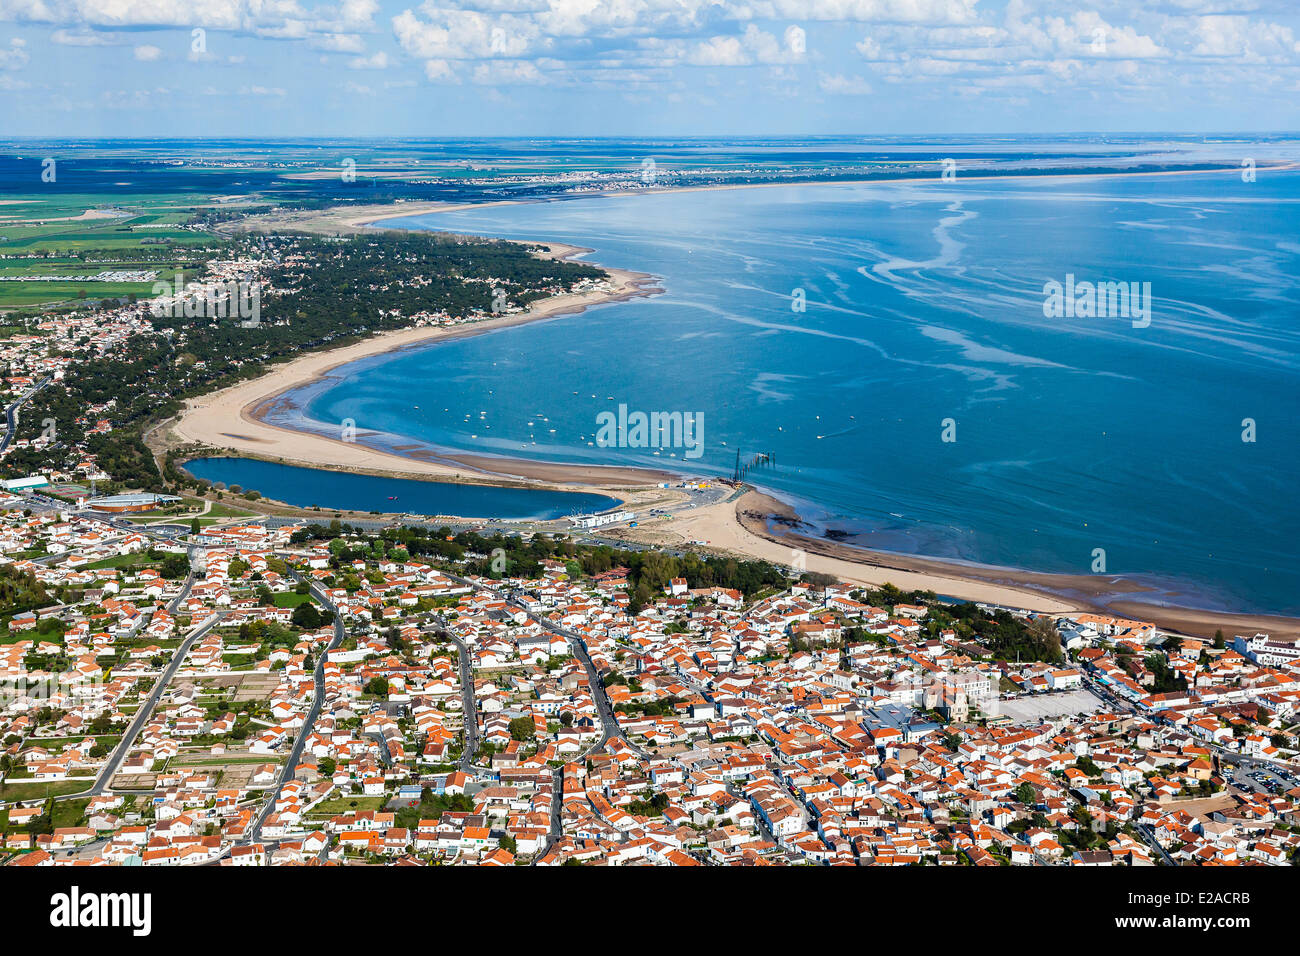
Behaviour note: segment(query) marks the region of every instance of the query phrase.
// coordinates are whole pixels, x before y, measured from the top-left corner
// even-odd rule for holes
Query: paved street
[[[312,582],[310,586],[312,595],[327,609],[334,612],[333,635],[326,649],[322,651],[316,664],[313,699],[303,725],[298,731],[275,786],[268,791],[261,810],[239,843],[245,844],[257,842],[266,819],[272,810],[285,783],[293,779],[307,740],[311,734],[322,708],[325,694],[324,669],[328,651],[337,648],[343,641],[346,635],[342,615],[317,584]],[[299,581],[305,580],[291,569],[290,574]]]
[[[22,406],[26,403],[38,392],[52,381],[52,376],[47,376],[27,390],[21,397],[5,408],[6,427],[4,436],[0,441],[0,454],[4,453],[16,435],[18,420],[18,413]]]

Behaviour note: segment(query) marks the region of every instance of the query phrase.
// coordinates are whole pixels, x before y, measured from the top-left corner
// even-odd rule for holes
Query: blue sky
[[[1293,0],[1162,0],[1145,4],[1064,0],[684,0],[351,0],[314,4],[307,0],[0,0],[0,136],[620,135],[863,134],[1184,130],[1292,130],[1300,128],[1300,8]]]

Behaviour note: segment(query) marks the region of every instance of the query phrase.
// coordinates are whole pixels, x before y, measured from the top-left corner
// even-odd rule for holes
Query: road
[[[201,626],[191,631],[177,650],[171,661],[158,679],[149,697],[139,710],[123,738],[98,778],[92,791],[75,796],[97,795],[104,792],[143,728],[148,722],[166,688],[183,662],[193,644],[219,623],[223,615],[217,614]]]
[[[477,752],[479,736],[471,656],[471,652],[466,644],[447,630],[444,619],[439,614],[440,628],[443,635],[457,646],[462,699],[463,751],[459,763],[459,769],[466,773],[472,773],[474,758]]]
[[[94,786],[89,790],[73,794],[55,796],[54,800],[77,799],[100,795],[108,791],[108,785],[151,716],[166,688],[184,661],[194,643],[209,632],[220,620],[222,615],[218,614],[204,624],[192,630],[182,642],[157,680],[148,698],[143,701],[122,739],[97,777]],[[188,595],[195,578],[192,569],[178,594],[168,605],[169,612],[173,612]]]
[[[1155,850],[1166,865],[1173,866],[1178,865],[1163,847],[1159,844],[1150,828],[1144,825],[1137,825],[1136,828],[1147,844]]]
[[[587,755],[603,748],[613,739],[619,739],[641,758],[649,760],[651,755],[627,738],[618,721],[602,680],[590,656],[584,639],[576,633],[526,611],[529,617],[543,627],[566,638],[587,672],[588,681],[603,729],[603,734],[599,742],[587,750]],[[511,599],[511,603],[523,610],[522,604]]]
[[[619,738],[641,757],[649,760],[649,754],[626,738],[618,722],[602,681],[590,657],[584,640],[576,634],[532,613],[511,595],[491,586],[476,583],[443,571],[450,578],[470,587],[482,587],[523,611],[533,621],[566,638],[583,664],[603,728],[602,738],[576,759],[580,761],[590,754],[604,747],[615,737]],[[536,855],[533,864],[543,857],[562,835],[562,769],[555,769],[553,773],[552,797],[549,832],[546,844]],[[467,729],[472,725],[477,731],[477,722],[472,709],[472,673],[468,666],[469,657],[467,648],[457,640],[460,649],[462,686],[469,689],[469,699],[466,704],[466,751],[471,752]],[[463,756],[462,769],[466,768]]]
[[[569,642],[587,672],[588,680],[602,725],[603,735],[599,742],[586,752],[590,753],[599,750],[615,738],[619,738],[636,753],[644,759],[650,759],[650,755],[626,737],[618,722],[603,683],[590,657],[584,639],[574,632],[555,624],[547,619],[531,612],[509,592],[486,584],[476,583],[449,573],[442,572],[448,577],[468,586],[483,588],[525,613],[530,620],[549,630],[562,636]]]
[[[244,844],[258,842],[265,820],[273,808],[285,783],[293,779],[307,740],[311,734],[323,706],[325,695],[324,672],[328,651],[335,649],[343,642],[345,635],[343,616],[315,582],[310,582],[311,593],[326,609],[334,612],[334,633],[325,651],[321,653],[315,669],[314,692],[312,702],[303,725],[299,730],[275,786],[268,789],[261,809],[239,843]],[[289,574],[299,581],[305,580],[291,568]]]
[[[32,386],[17,400],[5,408],[6,430],[3,439],[0,439],[0,454],[4,453],[16,435],[18,420],[18,412],[22,405],[29,401],[34,395],[52,381],[52,376],[47,375],[44,379]]]

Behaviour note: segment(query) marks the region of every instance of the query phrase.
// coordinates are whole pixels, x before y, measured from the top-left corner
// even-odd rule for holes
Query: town
[[[1291,865],[1300,849],[1295,711],[1300,697],[1300,646],[1259,634],[1190,639],[1141,622],[1084,613],[1056,619],[885,588],[864,590],[798,572],[593,548],[556,535],[489,538],[432,528],[364,532],[336,522],[227,518],[181,534],[24,490],[0,498],[0,586],[6,629],[0,636],[1,860],[11,866],[538,865],[921,865],[1030,866]]]

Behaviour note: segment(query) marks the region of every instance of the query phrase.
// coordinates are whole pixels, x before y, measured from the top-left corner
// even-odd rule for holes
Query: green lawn
[[[54,828],[79,826],[85,824],[85,810],[90,798],[71,800],[55,801],[53,808],[53,824]]]
[[[327,800],[313,808],[308,816],[334,816],[350,810],[380,810],[387,800],[387,796],[375,796],[345,795]]]
[[[236,508],[224,504],[214,503],[208,513],[209,516],[219,518],[240,517],[244,517],[257,514],[257,512]]]
[[[134,554],[119,555],[86,565],[85,567],[90,569],[111,568],[121,568],[147,565],[157,563],[148,557],[147,553],[136,553]]]
[[[0,785],[0,799],[6,802],[42,799],[48,796],[58,796],[77,793],[87,790],[93,785],[93,778],[45,782],[37,781],[33,782],[7,783]]]
[[[46,747],[54,746],[61,747],[66,744],[78,742],[88,737],[92,738],[98,742],[102,742],[111,747],[120,742],[121,734],[111,734],[99,735],[87,734],[78,736],[52,737],[29,737],[26,743]]]

